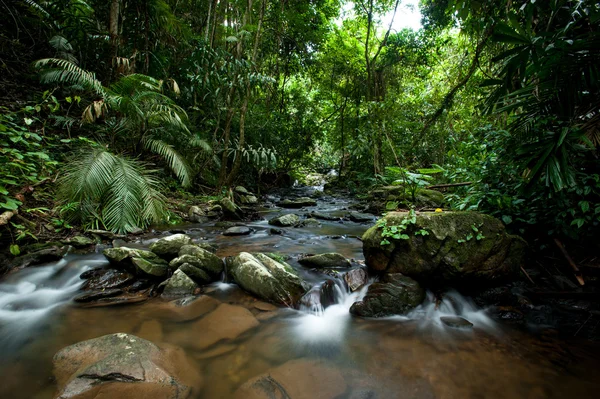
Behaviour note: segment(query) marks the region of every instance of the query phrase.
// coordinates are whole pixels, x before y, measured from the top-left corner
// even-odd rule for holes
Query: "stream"
[[[248,309],[254,317],[247,329],[242,328],[248,320],[229,320],[226,315],[209,326],[202,322],[207,310],[196,302],[184,307],[158,297],[139,304],[124,306],[85,308],[71,302],[82,282],[78,276],[86,270],[109,265],[101,252],[83,255],[71,254],[59,262],[24,269],[6,276],[0,282],[0,372],[3,378],[0,388],[0,398],[23,399],[52,398],[56,390],[52,375],[52,356],[61,349],[77,342],[113,333],[130,333],[158,344],[172,344],[184,349],[194,367],[203,377],[203,383],[194,390],[193,398],[231,398],[243,383],[284,364],[292,364],[294,382],[302,393],[289,396],[296,398],[529,398],[597,397],[600,386],[600,347],[592,342],[559,340],[551,330],[535,334],[515,329],[491,319],[484,309],[477,308],[470,299],[450,291],[439,304],[430,293],[425,303],[407,315],[374,320],[352,317],[347,310],[366,292],[366,288],[350,294],[342,283],[334,287],[335,303],[325,309],[317,305],[301,305],[299,310],[275,307],[260,301],[226,281],[204,287],[204,293],[216,301]],[[265,220],[247,223],[255,232],[246,236],[225,237],[212,223],[178,226],[194,239],[216,244],[221,257],[236,255],[240,252],[275,252],[292,257],[288,262],[312,286],[319,286],[329,277],[299,265],[296,260],[299,254],[337,252],[360,264],[363,259],[360,237],[370,224],[321,220],[321,226],[283,229],[284,235],[271,234],[267,219],[284,214],[315,211],[341,217],[348,212],[349,200],[323,196],[317,206],[299,210],[274,208],[260,208]],[[445,327],[439,317],[461,315],[475,325],[472,329],[464,330]],[[169,232],[138,239],[134,246],[145,248]],[[315,364],[319,364],[319,375],[314,375]],[[297,195],[306,195],[299,188]]]

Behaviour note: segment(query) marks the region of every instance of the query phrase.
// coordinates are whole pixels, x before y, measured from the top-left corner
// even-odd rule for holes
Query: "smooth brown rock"
[[[159,348],[149,341],[129,334],[118,333],[104,336],[75,344],[61,350],[54,357],[54,373],[58,388],[55,399],[90,399],[113,398],[142,399],[184,399],[189,397],[192,392],[191,384],[198,388],[201,384],[201,376],[194,372],[182,350],[172,347]]]
[[[320,398],[327,399],[340,397],[346,390],[347,386],[341,374],[336,368],[321,361],[305,359],[298,359],[286,363],[246,382],[237,390],[234,396],[235,399],[311,399]]]
[[[243,333],[259,325],[258,321],[248,309],[239,306],[235,306],[227,304],[221,304],[215,310],[188,327],[179,329],[169,337],[173,342],[190,344],[190,337],[195,337],[191,343],[194,348],[203,350],[222,340],[229,340],[234,339]]]

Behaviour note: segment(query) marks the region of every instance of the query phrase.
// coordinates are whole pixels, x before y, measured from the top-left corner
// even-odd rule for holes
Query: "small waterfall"
[[[79,278],[80,274],[91,268],[107,265],[106,259],[99,254],[86,257],[68,257],[50,265],[26,268],[10,275],[0,284],[0,351],[7,352],[17,349],[37,332],[43,328],[42,323],[52,312],[62,305],[66,304],[77,292],[83,281]]]
[[[367,285],[357,292],[350,292],[342,280],[337,279],[328,281],[333,281],[333,303],[328,306],[323,306],[322,301],[322,285],[315,286],[310,292],[303,297],[300,306],[301,316],[295,320],[294,330],[299,339],[308,343],[322,343],[339,344],[343,342],[345,331],[352,317],[349,310],[353,303],[362,299],[367,291]]]

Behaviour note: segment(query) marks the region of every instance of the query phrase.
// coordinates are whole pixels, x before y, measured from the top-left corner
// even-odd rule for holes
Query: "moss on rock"
[[[448,283],[458,283],[472,281],[490,281],[503,279],[516,275],[522,262],[526,244],[521,238],[507,234],[502,223],[491,216],[473,212],[449,212],[433,213],[418,213],[415,224],[410,224],[406,231],[408,238],[404,240],[388,238],[390,244],[382,245],[382,228],[377,226],[371,228],[363,235],[363,249],[367,265],[375,272],[401,273],[421,281]],[[391,212],[384,219],[388,226],[398,226],[409,214],[405,212]],[[414,233],[426,231],[424,235]]]

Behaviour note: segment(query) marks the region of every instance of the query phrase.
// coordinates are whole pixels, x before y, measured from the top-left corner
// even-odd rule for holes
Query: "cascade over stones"
[[[160,239],[154,243],[150,246],[150,250],[156,254],[168,260],[176,257],[179,251],[183,246],[192,244],[192,241],[190,237],[184,234],[173,234],[173,235],[166,237]]]
[[[202,383],[202,377],[197,374],[181,349],[173,347],[160,348],[149,341],[129,334],[117,333],[81,342],[60,350],[53,358],[55,376],[58,388],[56,399],[118,398],[146,399],[150,398],[165,399],[184,399],[189,397],[194,388],[199,389]]]
[[[378,273],[401,273],[425,284],[460,285],[470,283],[489,283],[509,278],[517,274],[522,263],[527,244],[520,237],[508,234],[500,221],[490,216],[473,212],[437,212],[435,213],[421,213],[417,215],[415,224],[409,224],[405,232],[409,239],[395,239],[388,237],[390,244],[382,245],[382,226],[373,226],[363,236],[363,250],[367,265],[371,271]],[[409,215],[405,212],[390,212],[384,218],[388,227],[399,226],[402,220]],[[419,231],[427,231],[426,235],[415,235]]]
[[[308,288],[305,283],[289,265],[276,261],[263,253],[252,254],[245,252],[241,252],[238,256],[227,259],[227,269],[228,273],[239,286],[262,299],[276,303],[291,306],[298,302]]]
[[[385,274],[380,282],[376,282],[369,286],[367,294],[362,301],[354,303],[350,309],[350,312],[355,315],[365,317],[382,317],[406,313],[422,303],[425,298],[425,290],[414,280],[408,277],[396,273],[394,274]]]

